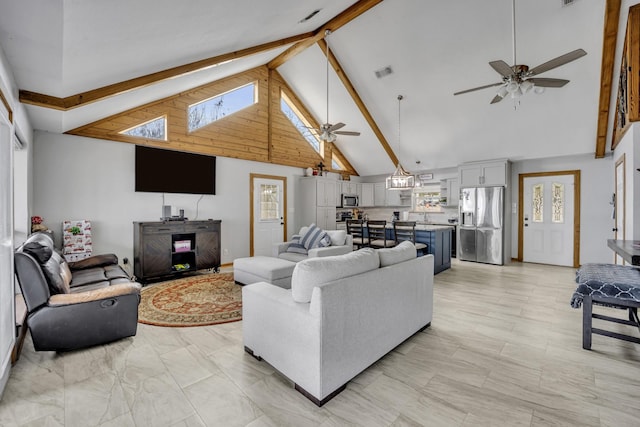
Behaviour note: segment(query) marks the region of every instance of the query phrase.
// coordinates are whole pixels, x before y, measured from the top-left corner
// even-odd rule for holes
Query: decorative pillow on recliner
[[[53,251],[49,246],[36,242],[29,242],[22,247],[22,251],[32,256],[39,264],[43,264],[47,262],[51,258]]]
[[[304,254],[306,255],[308,252],[306,248],[300,243],[301,237],[300,235],[293,235],[291,241],[287,247],[286,252]]]
[[[304,235],[302,235],[300,243],[304,246],[307,250],[319,247],[326,247],[331,245],[331,239],[325,231],[317,227],[315,223],[312,223]]]

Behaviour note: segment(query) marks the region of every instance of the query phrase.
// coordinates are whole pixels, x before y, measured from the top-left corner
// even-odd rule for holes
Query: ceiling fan
[[[515,9],[515,0],[512,0],[513,55],[514,61],[514,65],[510,66],[504,61],[500,60],[488,62],[490,66],[501,75],[503,81],[461,91],[454,93],[454,95],[458,95],[475,91],[487,88],[500,86],[500,88],[495,96],[490,103],[493,104],[499,102],[508,95],[515,99],[535,88],[536,92],[540,93],[546,88],[559,88],[569,83],[569,80],[552,78],[541,78],[536,76],[571,62],[587,54],[583,49],[577,49],[548,61],[533,68],[526,65],[518,65],[516,59],[516,32]]]
[[[331,35],[331,30],[325,30],[326,56],[326,122],[321,125],[319,129],[312,129],[319,134],[318,135],[321,140],[327,142],[334,142],[338,135],[359,136],[361,132],[349,131],[340,131],[339,129],[344,128],[345,124],[341,122],[332,125],[329,121],[329,44],[327,36]]]

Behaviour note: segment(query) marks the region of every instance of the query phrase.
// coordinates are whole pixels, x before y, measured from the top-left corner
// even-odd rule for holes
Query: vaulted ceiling
[[[496,92],[495,87],[453,97],[456,91],[500,81],[500,77],[487,63],[500,59],[513,64],[511,0],[385,0],[336,30],[328,38],[331,50],[396,155],[409,170],[426,170],[453,166],[466,161],[496,158],[527,159],[594,152],[598,114],[605,0],[577,0],[565,7],[562,0],[516,0],[516,62],[532,67],[580,47],[588,55],[541,76],[572,80],[566,87],[523,96],[516,110],[511,99],[489,105]],[[122,111],[273,61],[295,41],[307,36],[356,3],[352,0],[241,0],[227,1],[191,0],[183,3],[170,0],[33,0],[20,2],[0,0],[0,43],[21,90],[62,98],[198,61],[278,41],[272,49],[145,86],[65,111],[33,105],[26,106],[35,129],[61,133]],[[329,122],[346,122],[345,129],[361,131],[361,137],[339,136],[336,144],[361,176],[389,173],[395,168],[389,156],[333,69],[329,75]],[[316,43],[276,68],[320,123],[327,121],[325,55]],[[374,71],[390,66],[394,73],[378,79]],[[398,94],[404,96],[398,139]],[[319,9],[314,17],[301,23],[304,17]]]

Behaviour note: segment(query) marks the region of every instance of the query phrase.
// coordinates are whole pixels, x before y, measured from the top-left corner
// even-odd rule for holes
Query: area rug
[[[233,273],[222,273],[219,274],[196,275],[144,287],[141,292],[141,300],[139,308],[139,322],[158,326],[177,327],[200,326],[239,321],[242,317],[241,286],[234,283]]]

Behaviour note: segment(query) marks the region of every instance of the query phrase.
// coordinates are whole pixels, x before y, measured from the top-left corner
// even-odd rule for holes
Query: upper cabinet
[[[318,178],[310,178],[307,180],[303,180],[300,182],[309,182],[312,187],[315,186],[316,202],[316,206],[337,207],[340,203],[340,198],[337,192],[339,184],[337,181]]]
[[[358,186],[360,185],[354,182],[346,181],[342,181],[341,184],[341,193],[344,194],[354,195],[358,194]]]
[[[459,166],[459,178],[458,176],[459,187],[503,186],[508,186],[510,169],[508,160],[501,160],[499,161],[477,163],[468,163]]]
[[[365,207],[369,207],[374,206],[374,183],[360,183],[361,189],[359,205]]]

